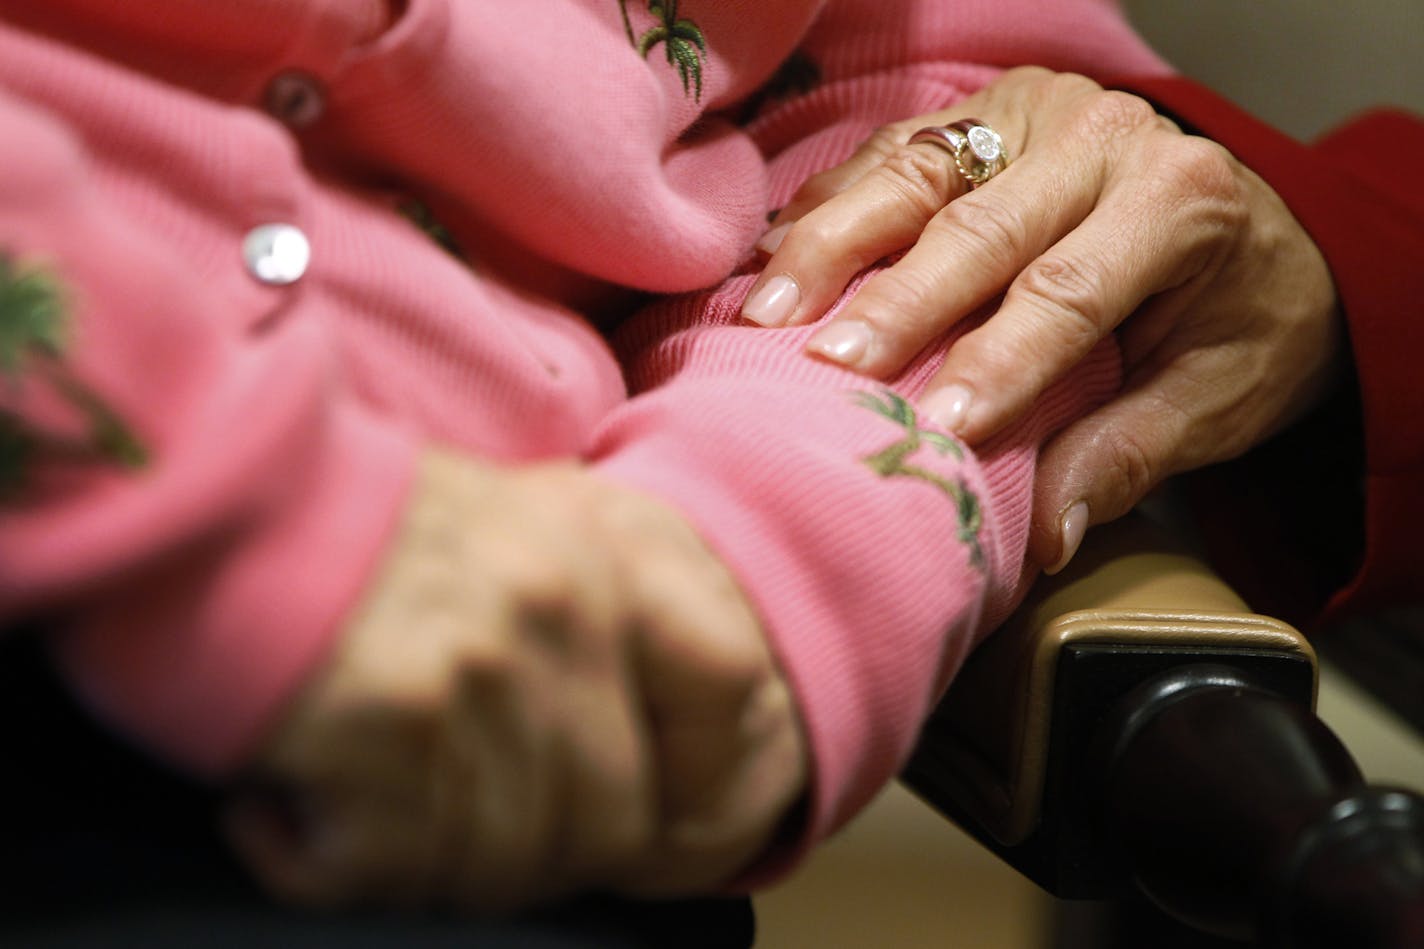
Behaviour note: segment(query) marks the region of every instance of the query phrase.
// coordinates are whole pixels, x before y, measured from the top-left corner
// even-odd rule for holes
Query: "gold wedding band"
[[[930,143],[946,150],[954,159],[956,169],[972,188],[981,186],[1008,166],[1007,152],[1002,139],[990,126],[976,119],[963,119],[944,126],[933,126],[920,129],[909,138],[908,144]]]

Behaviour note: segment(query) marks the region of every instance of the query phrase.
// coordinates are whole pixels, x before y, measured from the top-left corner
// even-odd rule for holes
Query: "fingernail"
[[[756,249],[768,255],[774,254],[781,244],[794,222],[785,222],[769,229],[755,244]]]
[[[963,385],[953,384],[935,391],[921,402],[921,413],[932,422],[950,431],[958,431],[967,417],[972,397],[970,390]]]
[[[773,277],[745,302],[742,309],[742,317],[766,327],[779,327],[785,324],[795,309],[799,301],[799,287],[789,275],[782,274]]]
[[[1084,537],[1088,525],[1089,511],[1087,503],[1083,501],[1078,501],[1067,508],[1060,520],[1060,533],[1062,540],[1062,550],[1058,561],[1050,567],[1046,568],[1045,572],[1050,575],[1056,574],[1065,568],[1076,553]]]
[[[814,335],[807,343],[808,350],[841,365],[851,366],[859,361],[867,352],[872,341],[872,332],[867,324],[854,320],[830,323]]]

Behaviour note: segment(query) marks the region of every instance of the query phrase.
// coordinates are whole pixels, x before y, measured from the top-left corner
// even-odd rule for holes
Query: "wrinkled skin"
[[[1116,331],[1124,358],[1125,388],[1115,400],[1061,432],[1042,452],[1029,554],[1051,570],[1071,558],[1085,527],[1121,516],[1167,476],[1239,455],[1288,424],[1323,397],[1338,373],[1343,334],[1334,285],[1317,248],[1269,186],[1220,146],[1182,131],[1138,96],[1102,88],[1085,77],[1025,66],[950,109],[894,123],[880,130],[845,163],[805,182],[760,244],[770,259],[748,299],[778,275],[793,283],[770,321],[763,312],[746,314],[764,325],[797,325],[819,319],[859,269],[906,247],[906,256],[873,278],[809,344],[812,352],[877,377],[893,373],[954,324],[988,304],[994,315],[953,344],[923,403],[925,412],[972,443],[982,443],[1024,413],[1037,397],[1105,336]],[[905,145],[914,130],[969,116],[999,131],[1013,160],[1007,170],[970,191],[946,151],[930,144]]]
[[[427,457],[399,535],[376,582],[322,669],[262,746],[229,815],[230,837],[259,877],[280,897],[316,905],[387,904],[505,910],[592,888],[643,894],[706,892],[733,877],[764,850],[806,785],[805,749],[795,708],[756,619],[729,574],[672,510],[571,465],[498,470],[439,453]]]

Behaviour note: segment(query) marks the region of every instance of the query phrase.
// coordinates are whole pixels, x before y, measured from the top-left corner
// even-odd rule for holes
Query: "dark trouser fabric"
[[[451,947],[543,949],[742,949],[752,944],[754,924],[749,900],[737,899],[648,904],[592,899],[516,920],[484,921],[451,916],[387,914],[319,915],[274,905],[249,881],[226,850],[215,828],[216,798],[211,791],[173,776],[107,735],[79,710],[57,682],[33,636],[13,633],[0,640],[0,947],[142,947],[148,949],[211,947],[342,947],[348,949]]]

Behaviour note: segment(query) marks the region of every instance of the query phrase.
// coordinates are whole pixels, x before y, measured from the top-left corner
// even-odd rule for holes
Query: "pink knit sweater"
[[[1164,71],[1104,0],[685,0],[669,39],[638,0],[407,0],[0,0],[0,253],[63,282],[75,321],[63,368],[106,399],[149,447],[145,469],[43,464],[26,494],[0,508],[0,618],[59,612],[58,657],[88,703],[151,749],[206,774],[228,772],[325,653],[380,556],[405,497],[417,447],[433,441],[502,462],[571,457],[676,504],[728,563],[758,610],[800,701],[814,760],[809,840],[849,818],[901,764],[924,714],[973,644],[1020,595],[1035,448],[1044,434],[1105,396],[1116,383],[1116,354],[1101,348],[1020,427],[974,457],[924,427],[882,387],[802,355],[807,329],[770,331],[739,324],[736,313],[751,280],[750,248],[775,209],[806,175],[841,159],[879,124],[948,105],[1014,63],[1114,74]],[[260,280],[242,247],[256,227],[289,224],[310,241],[311,261],[287,283]],[[68,405],[34,373],[0,388],[3,409],[50,431],[76,424]],[[674,294],[626,323],[611,346],[586,317],[611,300],[610,285]],[[757,94],[797,48],[820,75],[799,95]],[[447,253],[395,209],[418,198],[464,250],[465,261]],[[931,355],[888,385],[912,401],[934,365]]]

